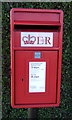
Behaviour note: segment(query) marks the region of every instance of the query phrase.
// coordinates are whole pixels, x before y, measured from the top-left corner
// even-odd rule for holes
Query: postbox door
[[[14,87],[15,91],[14,95],[15,97],[15,104],[28,104],[35,103],[33,104],[40,103],[40,104],[47,103],[56,103],[56,97],[57,81],[57,67],[58,55],[58,51],[15,51],[15,72],[14,70],[15,76],[15,83]],[[29,71],[30,67],[29,66],[30,62],[39,62],[37,61],[43,62],[43,60],[46,64],[45,70],[46,69],[44,76],[45,74],[45,92],[29,92]],[[35,58],[35,52],[39,52],[40,54],[40,58]]]

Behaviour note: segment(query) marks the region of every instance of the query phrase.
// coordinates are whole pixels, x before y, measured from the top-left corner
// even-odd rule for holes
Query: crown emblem
[[[29,34],[27,38],[27,36],[23,36],[22,39],[25,45],[26,44],[34,44],[35,40],[36,42],[36,37],[35,36],[31,36],[31,38]]]

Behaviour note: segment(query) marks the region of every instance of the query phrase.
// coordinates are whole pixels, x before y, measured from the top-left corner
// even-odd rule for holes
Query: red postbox
[[[36,107],[48,107],[59,106],[60,102],[60,94],[61,74],[61,69],[62,49],[62,41],[63,21],[63,13],[61,10],[57,10],[37,9],[27,9],[13,8],[10,13],[10,17],[11,35],[11,42],[10,40],[11,47],[11,104],[13,108],[17,108]]]

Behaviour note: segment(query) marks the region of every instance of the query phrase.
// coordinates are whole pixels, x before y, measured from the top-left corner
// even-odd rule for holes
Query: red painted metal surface
[[[57,72],[57,60],[58,52],[56,51],[49,51],[47,54],[47,51],[41,51],[42,56],[41,59],[38,60],[34,59],[34,52],[36,51],[15,51],[15,61],[16,59],[15,66],[15,104],[29,104],[36,103],[34,104],[39,103],[56,103],[56,88]],[[32,61],[46,61],[47,66],[46,71],[46,92],[44,93],[31,93],[27,92],[29,91],[28,85],[29,85],[28,81],[29,77],[29,65],[27,64]]]
[[[10,45],[11,47],[11,105],[13,108],[40,107],[50,107],[59,106],[60,102],[60,97],[61,71],[62,53],[62,40],[63,22],[63,12],[60,10],[56,10],[38,9],[25,9],[13,8],[10,13],[10,17],[11,35]],[[45,85],[46,92],[44,93],[29,93],[29,62],[31,62],[32,61],[45,61],[46,63],[46,87]],[[20,42],[21,37],[20,33],[23,32],[52,32],[53,34],[53,47],[21,47],[21,43]],[[41,58],[39,59],[35,59],[34,56],[34,52],[40,52],[41,54]]]

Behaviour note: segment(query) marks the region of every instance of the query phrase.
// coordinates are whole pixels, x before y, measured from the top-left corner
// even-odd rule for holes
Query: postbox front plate
[[[41,103],[56,103],[56,86],[57,80],[56,82],[57,78],[57,60],[58,52],[56,51],[40,51],[41,55],[41,58],[39,59],[35,59],[34,56],[34,52],[32,51],[15,51],[15,62],[16,60],[15,65],[15,104],[29,104],[34,103],[32,104]],[[29,66],[30,62],[34,63],[34,64],[38,62],[38,63],[41,62],[39,63],[43,62],[46,63],[46,67],[45,76],[44,74],[45,78],[45,92],[29,92],[29,71],[30,67]],[[33,72],[33,76],[35,73],[35,69]],[[42,73],[43,74],[42,72],[39,77],[40,77]],[[36,81],[34,78],[33,80],[35,80],[34,82]],[[39,85],[34,86],[36,87]],[[41,82],[40,84],[42,84]]]
[[[10,13],[10,17],[11,35],[11,39],[10,43],[11,49],[11,104],[13,108],[38,107],[52,107],[59,106],[60,102],[60,94],[61,74],[61,70],[62,50],[62,41],[63,21],[63,12],[60,10],[56,10],[36,9],[29,9],[13,8]]]

